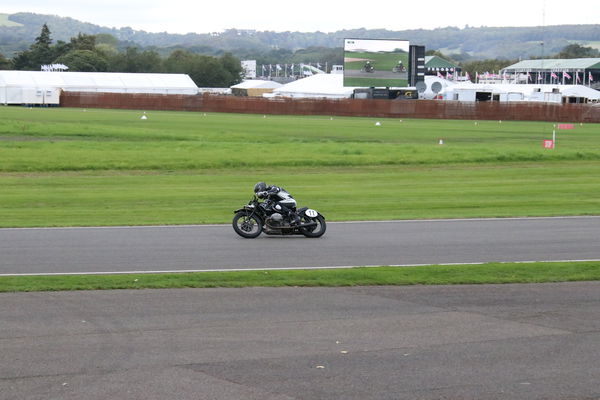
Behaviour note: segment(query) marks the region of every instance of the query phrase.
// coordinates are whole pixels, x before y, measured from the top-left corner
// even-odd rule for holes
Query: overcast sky
[[[398,30],[411,29],[431,29],[439,27],[454,26],[462,28],[467,25],[472,27],[487,26],[534,26],[564,24],[600,24],[600,0],[579,0],[571,2],[562,0],[506,0],[498,1],[432,0],[411,2],[407,1],[340,1],[336,0],[314,1],[280,1],[202,0],[193,2],[181,0],[78,0],[1,0],[0,13],[31,12],[69,17],[99,25],[118,28],[128,26],[134,29],[152,32],[186,33],[191,32],[200,33],[217,32],[232,28],[279,31],[326,32],[358,28]]]

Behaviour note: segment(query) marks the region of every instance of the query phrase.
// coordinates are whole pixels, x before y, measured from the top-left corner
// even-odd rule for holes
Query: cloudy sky
[[[415,1],[412,7],[408,1],[341,1],[335,0],[315,1],[297,0],[279,1],[203,0],[194,2],[182,0],[78,0],[1,0],[0,13],[30,12],[63,16],[108,27],[125,27],[152,32],[186,33],[191,32],[202,33],[222,31],[229,28],[279,31],[328,32],[344,29],[360,28],[398,30],[454,26],[462,28],[467,25],[474,27],[485,26],[534,26],[564,24],[600,24],[600,0],[580,0],[573,2],[561,0],[506,0],[495,2],[488,1],[444,0]],[[421,5],[426,7],[412,13],[408,11]]]

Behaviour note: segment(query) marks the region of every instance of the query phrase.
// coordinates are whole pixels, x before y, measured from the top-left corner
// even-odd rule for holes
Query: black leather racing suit
[[[295,199],[286,191],[283,188],[275,186],[267,186],[266,191],[258,192],[257,195],[260,198],[268,198],[274,202],[273,208],[277,211],[288,217],[289,217],[290,221],[297,222],[299,221],[295,213],[297,203]]]

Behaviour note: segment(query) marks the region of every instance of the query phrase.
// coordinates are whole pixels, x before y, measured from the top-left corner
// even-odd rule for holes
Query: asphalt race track
[[[362,287],[346,288],[268,288],[86,291],[29,293],[0,293],[0,399],[76,399],[313,400],[450,399],[477,400],[600,399],[600,281],[543,284]],[[263,236],[250,240],[239,238],[229,226],[198,226],[31,229],[0,229],[0,273],[46,273],[339,266],[387,264],[396,265],[463,262],[599,259],[600,217],[502,219],[331,223],[323,239]]]
[[[389,400],[440,399],[481,400],[592,400],[600,398],[600,281],[551,284],[332,288],[266,288],[90,291],[38,293],[0,293],[0,398],[4,400],[41,399],[96,400],[114,399],[243,400]]]
[[[262,235],[255,239],[244,239],[236,235],[230,225],[194,226],[15,229],[0,229],[0,274],[28,274],[117,272],[138,271],[167,271],[266,268],[301,268],[376,265],[413,265],[417,264],[573,260],[600,260],[600,217],[560,217],[555,218],[436,220],[341,223],[329,223],[325,235],[317,240],[298,236],[283,237]]]

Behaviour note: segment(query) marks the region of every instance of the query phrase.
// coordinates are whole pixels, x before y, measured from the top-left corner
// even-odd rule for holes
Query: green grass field
[[[142,111],[88,110],[81,109],[0,107],[0,223],[1,227],[225,223],[230,221],[233,210],[248,200],[255,181],[262,180],[284,186],[303,204],[319,209],[330,220],[351,220],[574,215],[598,214],[600,209],[600,146],[598,125],[578,125],[572,131],[559,131],[556,150],[543,149],[542,140],[552,137],[552,123],[482,121],[412,120],[360,118],[279,116],[171,112],[148,112],[148,120],[141,120]]]
[[[396,79],[376,78],[346,77],[344,79],[344,86],[365,87],[391,88],[398,87],[404,87],[408,86],[408,79]]]
[[[345,61],[344,66],[346,69],[359,70],[365,65],[366,60],[369,60],[374,66],[376,70],[380,70],[391,71],[401,60],[406,69],[408,68],[409,56],[407,52],[398,53],[380,52],[352,52],[348,51],[344,53],[344,59],[361,59],[361,61]]]
[[[379,72],[383,71],[390,72],[397,66],[401,60],[405,68],[408,68],[408,53],[350,52],[345,52],[344,57],[345,57],[344,66],[345,70],[360,70],[364,67],[367,60],[371,62],[375,70]],[[356,77],[344,76],[344,86],[367,87],[375,86],[378,87],[403,87],[408,86],[407,73],[400,74],[396,77],[392,78],[386,78],[378,77],[373,74],[366,73],[361,77]],[[355,59],[358,61],[349,61]]]
[[[535,283],[600,280],[600,262],[539,262],[537,263],[492,263],[472,265],[435,265],[412,267],[388,267],[305,270],[236,271],[157,274],[77,275],[35,276],[0,276],[0,292],[16,292],[74,290],[154,289],[161,288],[267,287],[302,286],[300,287],[379,285],[428,285]]]

